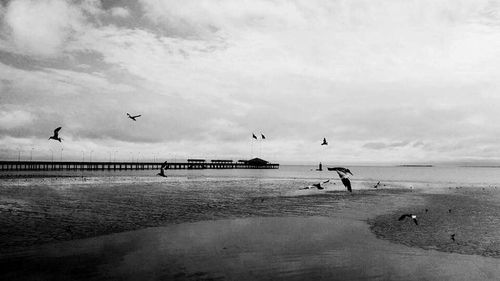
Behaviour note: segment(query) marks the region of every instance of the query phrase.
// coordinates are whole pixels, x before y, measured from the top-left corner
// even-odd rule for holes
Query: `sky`
[[[465,0],[287,0],[186,0],[180,1],[158,0],[118,1],[13,0],[0,2],[0,159],[69,160],[153,160],[193,158],[244,160],[254,156],[281,163],[419,163],[446,161],[500,161],[500,1]],[[60,126],[62,143],[47,139],[54,129]],[[136,122],[127,118],[127,114],[143,114]],[[329,146],[320,145],[325,136]],[[259,140],[252,140],[252,132],[259,136]]]

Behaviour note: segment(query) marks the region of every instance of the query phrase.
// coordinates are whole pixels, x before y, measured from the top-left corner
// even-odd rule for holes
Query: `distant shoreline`
[[[433,165],[427,164],[407,164],[403,165],[399,165],[396,167],[433,167]]]

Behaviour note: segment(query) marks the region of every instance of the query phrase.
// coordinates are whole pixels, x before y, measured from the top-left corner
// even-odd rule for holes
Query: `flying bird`
[[[327,138],[324,138],[322,143],[320,144],[323,145],[328,145],[328,143],[326,139]]]
[[[321,185],[321,183],[315,183],[317,184],[312,184],[312,186],[317,188],[319,190],[323,190],[324,189]]]
[[[254,134],[252,134],[252,137],[257,140],[258,139],[256,135]]]
[[[343,184],[347,189],[350,192],[352,192],[351,184],[349,179],[347,173],[342,172],[338,171],[337,172]]]
[[[128,112],[127,114],[128,118],[132,119],[133,121],[137,121],[136,118],[141,117],[141,115],[131,116]]]
[[[261,137],[262,139],[266,139],[265,134],[264,136],[261,132]]]
[[[450,237],[451,240],[455,241],[455,234],[451,234]]]
[[[380,186],[380,181],[377,181],[379,182],[372,187],[374,188],[378,188],[379,184]]]
[[[400,216],[398,220],[401,221],[405,219],[407,217],[412,219],[416,225],[418,225],[417,216],[412,214],[404,214]]]
[[[314,183],[316,184],[312,184],[307,186],[303,188],[300,189],[306,190],[307,189],[316,188],[320,190],[324,189],[321,185],[321,183]]]
[[[342,167],[328,167],[328,170],[331,171],[339,171],[345,174],[349,174],[353,175],[349,169]]]
[[[160,168],[160,172],[156,174],[159,176],[166,177],[168,176],[166,174],[165,176],[164,170],[167,164],[167,161],[165,161]]]
[[[60,142],[63,141],[61,140],[63,139],[58,136],[59,135],[59,131],[60,131],[62,127],[59,127],[55,129],[54,132],[53,136],[51,136],[50,135],[49,140],[52,139],[56,140]]]
[[[317,188],[318,190],[322,190],[325,188],[320,185],[326,183],[327,183],[331,180],[327,180],[319,183],[312,184],[303,188],[300,189],[304,189]]]

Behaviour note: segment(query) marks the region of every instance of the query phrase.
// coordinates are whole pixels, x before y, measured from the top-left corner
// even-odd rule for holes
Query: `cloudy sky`
[[[462,0],[338,0],[296,1],[274,0],[160,0],[116,1],[13,0],[0,2],[0,157],[6,159],[29,158],[32,150],[34,159],[59,158],[62,149],[64,159],[80,159],[92,155],[93,159],[136,159],[201,157],[241,159],[256,156],[284,163],[301,161],[338,163],[411,162],[500,159],[500,1]],[[46,140],[57,126],[62,126],[63,144]],[[268,138],[264,141],[252,142],[251,135],[262,133]],[[126,112],[144,115],[136,122],[126,118]],[[324,136],[329,140],[329,147],[319,146]]]

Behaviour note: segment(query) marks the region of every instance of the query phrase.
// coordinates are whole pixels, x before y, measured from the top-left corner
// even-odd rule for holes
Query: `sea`
[[[80,178],[84,178],[86,182],[92,183],[103,182],[154,182],[192,180],[201,181],[205,180],[209,183],[226,180],[239,180],[251,183],[257,180],[278,181],[301,181],[313,183],[329,179],[338,180],[336,172],[327,170],[325,165],[324,171],[317,171],[317,166],[301,165],[282,165],[277,169],[213,169],[189,170],[185,169],[173,170],[166,170],[167,178],[156,176],[157,170],[87,171],[6,171],[0,172],[0,185],[13,184],[32,184],[32,181],[37,181],[41,178],[57,178],[60,184],[71,183]],[[387,186],[426,187],[432,188],[450,185],[483,186],[500,185],[500,167],[433,166],[347,166],[354,175],[349,178],[358,189],[370,188],[379,181]],[[293,189],[297,186],[289,186]]]

